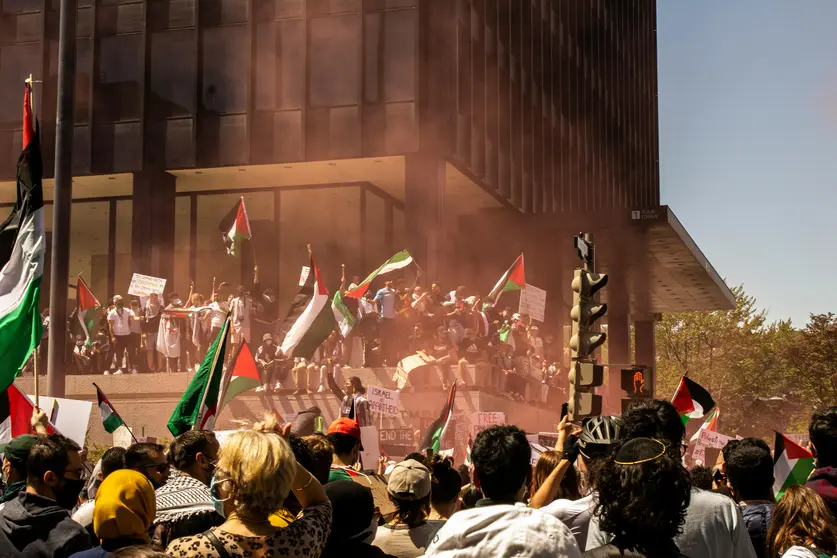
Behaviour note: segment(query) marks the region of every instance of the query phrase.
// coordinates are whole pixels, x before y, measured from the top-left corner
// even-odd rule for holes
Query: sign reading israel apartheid
[[[141,297],[146,297],[152,294],[163,295],[167,280],[163,278],[159,278],[136,273],[134,273],[128,291],[129,295]]]
[[[395,417],[399,416],[399,391],[392,390],[376,386],[367,386],[366,398],[369,402],[369,407],[371,411],[380,413],[386,416]]]

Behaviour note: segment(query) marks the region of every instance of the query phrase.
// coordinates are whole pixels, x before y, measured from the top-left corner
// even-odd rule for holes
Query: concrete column
[[[444,226],[445,160],[437,155],[422,152],[405,155],[405,214],[408,248],[424,271],[425,283],[442,278],[438,275],[444,271],[443,256]]]
[[[621,399],[625,397],[625,393],[621,389],[621,377],[620,373],[625,364],[632,364],[632,359],[630,343],[630,328],[627,314],[621,313],[612,315],[608,313],[607,318],[608,322],[607,333],[608,362],[611,366],[606,369],[607,375],[607,392],[604,397],[603,405],[609,414],[619,414],[621,410]]]
[[[173,280],[174,264],[175,203],[176,185],[176,177],[165,172],[149,170],[135,173],[133,182],[132,255],[132,267],[135,272],[168,279],[170,284]]]
[[[641,365],[650,366],[655,372],[656,364],[656,354],[655,325],[654,321],[636,321],[634,325],[636,360],[636,364]],[[656,374],[652,373],[654,393],[656,398]]]

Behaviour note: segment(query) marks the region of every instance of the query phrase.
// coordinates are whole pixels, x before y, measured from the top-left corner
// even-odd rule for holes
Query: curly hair
[[[667,452],[655,459],[633,465],[620,465],[612,458],[608,459],[598,472],[595,514],[599,519],[601,529],[613,536],[613,544],[622,551],[631,550],[652,558],[660,556],[678,556],[673,540],[681,532],[690,498],[691,486],[689,473],[678,460]]]
[[[431,502],[433,506],[447,504],[457,499],[462,487],[462,480],[459,474],[453,467],[453,462],[448,458],[442,458],[438,456],[434,456],[431,466],[432,475],[431,478]]]
[[[811,489],[804,486],[790,486],[784,493],[776,505],[767,538],[767,556],[778,556],[793,546],[813,547],[822,552],[830,555],[837,552],[837,525],[834,517],[821,497]]]

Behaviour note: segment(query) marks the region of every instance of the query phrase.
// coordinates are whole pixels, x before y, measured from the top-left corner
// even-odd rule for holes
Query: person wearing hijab
[[[326,484],[324,488],[333,508],[333,528],[320,558],[343,558],[347,556],[359,558],[395,558],[371,544],[377,532],[377,517],[374,512],[374,503],[371,489],[353,481],[340,480]]]
[[[122,548],[134,546],[151,546],[148,532],[156,514],[156,498],[154,489],[150,481],[140,473],[132,470],[125,469],[113,472],[101,483],[96,496],[94,514],[94,530],[101,543],[98,547],[74,554],[71,558],[103,558]]]

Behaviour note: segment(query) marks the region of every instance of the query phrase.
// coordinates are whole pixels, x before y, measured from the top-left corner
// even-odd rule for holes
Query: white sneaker
[[[121,369],[118,369],[112,373],[115,375],[119,375],[123,374],[123,373]]]
[[[267,389],[267,384],[263,385],[256,388],[255,389],[256,392],[265,392]]]
[[[322,393],[326,392],[326,387],[321,385],[318,389],[317,392],[318,393]]]
[[[105,370],[103,373],[103,375],[109,375],[111,374],[109,370]]]
[[[279,391],[283,389],[283,387],[281,383],[277,381],[274,386],[274,391]]]

